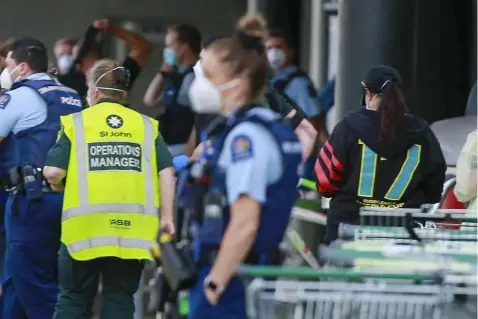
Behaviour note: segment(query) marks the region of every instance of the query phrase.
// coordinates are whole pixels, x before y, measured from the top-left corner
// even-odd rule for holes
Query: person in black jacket
[[[446,163],[438,141],[425,120],[410,114],[401,90],[402,80],[397,70],[387,66],[374,66],[368,72],[362,84],[363,88],[362,104],[365,108],[348,114],[335,128],[329,139],[321,150],[315,166],[318,190],[323,196],[332,198],[328,215],[326,235],[326,242],[330,242],[338,238],[338,227],[340,223],[357,223],[360,207],[364,206],[398,208],[418,208],[425,203],[435,203],[440,201],[445,177]]]

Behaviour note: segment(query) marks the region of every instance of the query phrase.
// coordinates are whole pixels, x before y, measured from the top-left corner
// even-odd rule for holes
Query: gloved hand
[[[173,165],[176,172],[178,172],[182,170],[187,166],[189,159],[189,157],[185,155],[180,155],[173,158]]]

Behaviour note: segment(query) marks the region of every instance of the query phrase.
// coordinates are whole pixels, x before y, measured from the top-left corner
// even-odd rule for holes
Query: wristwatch
[[[213,291],[219,296],[224,292],[225,288],[225,286],[221,284],[219,284],[215,282],[209,277],[206,277],[204,281],[204,289],[209,289]]]

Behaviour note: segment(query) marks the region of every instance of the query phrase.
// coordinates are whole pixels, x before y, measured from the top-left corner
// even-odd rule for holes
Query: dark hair
[[[368,89],[371,93],[380,95],[380,101],[378,109],[381,118],[380,123],[380,142],[384,148],[389,142],[395,139],[404,119],[409,110],[402,92],[401,87],[403,82],[400,73],[395,69],[389,66],[383,65],[376,65],[369,69],[362,84],[363,88]],[[362,98],[362,105],[365,105],[365,93]]]
[[[179,42],[188,44],[191,51],[198,56],[201,50],[201,45],[202,37],[200,31],[194,26],[190,24],[181,24],[175,26],[171,28],[177,34]]]
[[[208,46],[208,50],[215,51],[220,62],[228,66],[227,74],[232,78],[238,75],[245,75],[249,80],[249,98],[257,98],[262,94],[267,84],[268,64],[262,37],[252,36],[258,34],[262,28],[260,24],[255,24],[255,27],[246,28],[237,32],[232,37],[224,37],[216,40]]]
[[[12,58],[18,63],[24,63],[28,64],[31,70],[36,73],[43,72],[47,72],[49,62],[46,48],[42,42],[36,39],[32,38],[22,38],[12,43],[10,49],[12,53]]]
[[[407,105],[403,94],[397,82],[390,80],[384,86],[380,93],[380,97],[381,97],[378,110],[381,116],[380,127],[380,140],[383,146],[384,146],[396,138],[397,134],[406,115],[410,111]]]
[[[293,49],[295,44],[294,45],[294,40],[290,31],[286,29],[278,28],[272,28],[268,30],[268,37],[271,38],[275,37],[278,38],[282,39],[285,43],[287,47]]]

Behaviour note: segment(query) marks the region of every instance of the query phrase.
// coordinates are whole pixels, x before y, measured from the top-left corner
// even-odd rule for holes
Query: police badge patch
[[[233,139],[232,144],[231,154],[232,156],[232,161],[235,162],[247,159],[252,157],[253,155],[253,147],[251,139],[248,136],[244,135],[238,135]]]
[[[6,93],[0,96],[0,108],[3,109],[5,108],[11,99],[11,96],[8,94]]]

